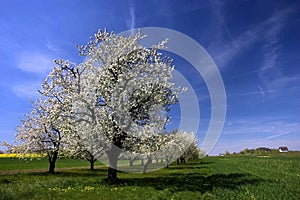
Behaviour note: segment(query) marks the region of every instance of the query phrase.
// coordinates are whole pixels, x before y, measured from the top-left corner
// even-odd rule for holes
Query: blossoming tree
[[[50,165],[49,170],[53,174],[58,153],[61,149],[70,154],[86,151],[91,155],[93,161],[105,152],[109,161],[108,180],[113,181],[117,180],[117,163],[121,152],[130,151],[147,157],[148,161],[161,148],[164,143],[169,142],[173,138],[166,139],[161,133],[169,119],[168,112],[172,104],[176,104],[178,100],[178,94],[183,90],[176,87],[171,81],[173,69],[170,57],[163,56],[158,50],[164,47],[166,41],[161,42],[151,48],[146,48],[140,45],[139,41],[145,37],[138,33],[129,37],[117,36],[113,33],[99,30],[86,46],[79,46],[79,53],[86,58],[80,65],[75,65],[67,61],[61,60],[55,61],[57,65],[42,84],[41,98],[34,104],[34,108],[24,121],[22,126],[18,129],[17,140],[20,144],[16,148],[23,152],[36,152],[47,153]],[[148,168],[146,163],[144,171]]]
[[[165,134],[164,135],[165,141],[161,147],[161,149],[163,153],[163,155],[166,160],[166,165],[167,167],[175,160],[182,156],[189,147],[192,144],[196,142],[196,138],[194,134],[195,133],[189,133],[185,131],[181,130],[174,130],[170,132]]]
[[[161,55],[157,50],[163,47],[166,41],[163,41],[149,49],[144,47],[139,44],[139,40],[144,39],[139,33],[129,37],[117,36],[113,33],[103,32],[100,30],[89,42],[87,46],[83,46],[79,47],[81,55],[86,56],[86,60],[81,65],[85,70],[81,77],[80,85],[81,91],[74,99],[74,106],[78,131],[84,137],[98,139],[104,144],[109,161],[108,180],[113,181],[117,179],[117,166],[118,158],[122,150],[132,150],[137,141],[143,141],[143,139],[137,139],[145,136],[145,129],[151,128],[156,130],[157,136],[168,120],[168,111],[170,105],[177,103],[179,89],[175,87],[171,81],[173,68],[170,59]]]
[[[16,145],[7,145],[10,151],[16,153],[20,154],[23,156],[29,156],[33,154],[31,153],[37,154],[46,155],[48,159],[49,163],[49,172],[54,174],[56,160],[57,160],[59,152],[64,149],[65,139],[64,135],[68,135],[70,130],[71,130],[72,124],[65,122],[59,113],[55,112],[55,108],[46,101],[41,98],[39,98],[36,102],[32,102],[33,108],[29,115],[25,115],[25,119],[21,120],[23,125],[17,127]]]
[[[66,90],[72,85],[74,79],[72,75],[68,74],[64,68],[57,66],[51,71],[42,84],[42,86],[39,92],[39,96],[35,102],[32,101],[33,108],[29,115],[25,115],[25,119],[21,120],[22,125],[17,128],[16,145],[9,146],[10,150],[17,153],[30,155],[30,153],[39,153],[42,155],[47,155],[49,162],[49,172],[54,174],[55,164],[58,156],[60,152],[64,151],[64,154],[75,150],[70,151],[70,146],[78,141],[75,136],[74,121],[70,117],[72,109],[72,103],[69,91]],[[64,65],[65,68],[71,64],[65,62]]]
[[[84,158],[90,162],[90,169],[94,170],[94,164],[97,159],[95,158],[100,156],[104,154],[102,144],[97,142],[97,147],[87,149],[87,138],[83,138],[78,132],[76,128],[76,122],[73,113],[73,98],[75,95],[80,93],[80,85],[79,83],[81,79],[80,77],[84,70],[84,68],[76,65],[66,60],[61,59],[59,60],[55,60],[56,67],[54,67],[53,71],[48,75],[46,79],[42,85],[42,90],[39,91],[42,96],[51,104],[55,106],[56,111],[59,112],[60,117],[63,119],[63,123],[68,123],[73,125],[69,127],[68,134],[64,134],[64,152],[63,152],[65,156],[75,156],[79,157]]]
[[[67,61],[60,60],[55,62],[57,65],[49,74],[44,81],[40,90],[39,91],[39,96],[36,101],[32,101],[32,109],[30,113],[25,115],[25,119],[21,120],[22,125],[18,126],[17,131],[15,144],[11,145],[5,142],[4,144],[8,149],[9,151],[20,154],[27,157],[37,153],[43,156],[46,155],[49,161],[49,172],[54,174],[55,164],[59,154],[63,154],[64,156],[85,155],[85,158],[90,161],[92,170],[95,162],[95,156],[102,149],[98,147],[96,152],[88,152],[76,131],[74,118],[72,116],[72,95],[76,89],[77,77],[79,72],[73,64]]]

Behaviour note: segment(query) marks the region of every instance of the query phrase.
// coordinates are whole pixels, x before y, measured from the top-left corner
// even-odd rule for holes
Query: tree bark
[[[148,167],[149,164],[152,163],[152,159],[149,157],[147,160],[147,161],[143,168],[143,173],[146,173],[146,171]]]
[[[135,160],[135,159],[130,158],[130,166],[133,166],[133,164]]]
[[[94,170],[94,164],[96,160],[97,159],[91,159],[90,162],[90,170]]]
[[[90,163],[90,170],[94,170],[95,168],[95,163],[97,160],[94,155],[90,152],[89,151],[85,151],[86,155],[85,154],[85,159],[89,161]]]
[[[167,157],[166,159],[166,167],[169,168],[170,162],[170,161]]]
[[[118,158],[121,152],[121,149],[116,146],[117,145],[112,145],[111,149],[107,151],[107,155],[108,155],[109,162],[108,177],[107,177],[110,182],[114,182],[117,181],[117,166]]]
[[[94,163],[98,160],[96,159],[95,159],[94,155],[92,153],[88,151],[86,151],[86,158],[90,163],[90,170],[94,170]]]
[[[53,155],[48,155],[49,167],[49,173],[54,174],[55,170],[55,166],[58,155],[58,151],[54,151]]]

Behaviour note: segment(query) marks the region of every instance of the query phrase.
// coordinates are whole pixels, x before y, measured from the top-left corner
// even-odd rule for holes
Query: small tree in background
[[[225,152],[225,155],[230,155],[230,153],[227,149]]]
[[[186,149],[183,155],[183,156],[189,160],[194,160],[205,156],[205,152],[199,149],[197,145],[197,141],[195,138],[194,142],[193,140],[187,149]]]
[[[49,172],[54,173],[56,161],[60,152],[64,151],[65,156],[67,152],[71,152],[70,149],[71,144],[76,143],[75,131],[74,126],[74,121],[70,117],[72,110],[72,102],[69,91],[66,88],[70,89],[74,79],[74,75],[65,70],[70,64],[66,61],[62,67],[55,67],[43,82],[41,90],[38,91],[40,95],[34,103],[32,100],[32,110],[29,115],[25,115],[25,119],[21,120],[22,125],[17,128],[16,145],[6,145],[11,151],[23,155],[27,154],[27,156],[33,153],[38,153],[42,155],[46,154],[49,162]]]
[[[163,134],[165,142],[164,143],[161,148],[165,159],[166,159],[167,165],[166,164],[167,168],[174,160],[181,158],[179,157],[185,154],[185,153],[193,142],[195,141],[195,137],[194,133],[188,133],[182,130],[174,130],[169,133],[167,133]]]
[[[33,153],[43,155],[41,156],[47,155],[49,163],[49,172],[54,173],[55,168],[55,164],[59,154],[64,148],[65,139],[65,135],[68,135],[72,125],[61,117],[58,110],[55,106],[50,104],[40,98],[37,101],[32,103],[33,107],[32,111],[29,115],[25,115],[25,119],[22,121],[22,125],[18,127],[16,137],[16,145],[10,145],[6,143],[5,144],[9,151],[15,153],[21,154],[21,156],[29,156]]]
[[[77,67],[68,61],[60,60],[55,62],[57,65],[49,74],[43,83],[42,87],[39,91],[40,97],[34,102],[32,101],[33,108],[29,115],[25,115],[25,119],[21,120],[22,124],[17,130],[15,145],[10,145],[4,142],[9,151],[20,154],[27,157],[31,155],[31,153],[38,153],[43,156],[46,155],[49,161],[49,172],[54,174],[55,164],[60,153],[64,157],[82,156],[90,162],[91,169],[94,169],[95,155],[99,154],[101,150],[100,148],[96,151],[91,153],[87,150],[78,134],[77,134],[75,126],[76,126],[74,118],[72,116],[72,94],[78,90],[78,77],[81,75]]]

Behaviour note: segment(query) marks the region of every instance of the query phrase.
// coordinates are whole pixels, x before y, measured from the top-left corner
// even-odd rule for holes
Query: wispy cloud
[[[227,66],[228,62],[230,61],[238,55],[243,50],[250,47],[253,43],[257,41],[259,37],[258,35],[259,29],[262,27],[258,26],[248,30],[238,35],[237,36],[234,40],[228,41],[220,41],[211,45],[209,48],[209,50],[213,56],[214,59],[218,65],[219,66],[223,68]]]
[[[223,7],[225,2],[218,0],[210,0],[211,7],[213,12],[217,18],[221,26],[225,31],[226,34],[229,38],[233,45],[235,49],[239,51],[240,50],[239,46],[236,41],[231,32],[226,24],[226,23],[223,11],[224,11]]]
[[[38,94],[37,90],[40,89],[41,85],[41,82],[39,81],[27,81],[27,82],[20,84],[18,84],[12,87],[12,91],[19,97],[26,98],[31,98],[33,99],[37,97],[38,95]]]
[[[49,72],[53,69],[54,65],[53,60],[54,60],[52,55],[51,57],[51,54],[39,52],[37,51],[28,51],[18,54],[17,56],[17,67],[22,70],[24,74],[27,73],[26,78],[24,78],[16,80],[14,85],[10,88],[12,92],[16,94],[18,97],[25,98],[36,98],[38,94],[37,90],[40,88],[42,82],[46,77]]]
[[[228,62],[230,61],[250,47],[257,42],[261,41],[265,43],[265,50],[266,48],[265,57],[266,57],[264,67],[262,67],[266,69],[276,64],[276,60],[278,56],[278,50],[281,46],[278,44],[280,37],[279,38],[280,33],[284,28],[285,21],[288,17],[288,16],[295,11],[289,7],[276,12],[272,16],[261,22],[250,26],[244,31],[233,36],[229,28],[226,24],[226,17],[223,3],[217,0],[213,0],[211,4],[212,10],[219,22],[221,33],[226,33],[225,36],[219,34],[218,38],[209,45],[208,50],[211,54],[220,68],[228,67]]]
[[[61,53],[61,50],[55,45],[54,44],[52,41],[47,39],[45,45],[48,50],[54,53]]]
[[[265,119],[260,118],[256,119],[252,119],[236,120],[233,122],[229,122],[231,123],[230,127],[229,125],[225,126],[223,134],[228,135],[247,135],[251,134],[256,136],[260,138],[271,138],[275,136],[273,135],[279,135],[274,137],[278,137],[289,133],[293,133],[297,134],[300,129],[300,123],[294,122],[287,122],[277,119]]]
[[[299,150],[299,141],[295,140],[287,139],[283,139],[280,137],[277,138],[271,139],[269,140],[257,138],[258,139],[246,139],[242,138],[240,139],[236,139],[234,143],[230,142],[231,141],[224,140],[221,138],[220,140],[214,148],[210,155],[218,155],[221,153],[223,153],[228,150],[228,151],[233,152],[239,152],[247,148],[249,149],[253,148],[254,149],[260,147],[265,147],[278,149],[281,146],[286,146],[291,150]]]
[[[135,6],[133,0],[130,0],[129,3],[129,7],[130,17],[127,24],[128,28],[132,30],[133,29],[135,28]],[[131,34],[133,34],[133,31],[131,31]]]
[[[259,78],[262,85],[262,90],[270,97],[269,91],[273,91],[276,90],[280,91],[280,89],[285,87],[291,81],[295,78],[293,77],[285,77],[281,71],[278,61],[280,56],[281,43],[280,42],[281,38],[281,34],[285,27],[286,22],[290,14],[295,11],[291,8],[287,8],[282,10],[275,15],[266,22],[269,24],[269,28],[265,31],[264,38],[264,44],[263,48],[264,54],[264,62],[260,69],[259,74]]]
[[[19,68],[24,71],[28,72],[41,74],[45,74],[50,71],[53,67],[54,66],[53,62],[53,58],[50,55],[41,53],[39,52],[25,52],[19,56],[18,68]]]
[[[287,146],[291,149],[295,150],[299,150],[300,144],[299,140],[294,138],[299,138],[300,122],[287,122],[282,119],[274,119],[274,117],[265,117],[263,118],[251,119],[237,120],[231,121],[226,123],[225,127],[220,139],[215,147],[211,153],[213,155],[217,155],[228,150],[231,152],[239,152],[246,148],[257,148],[263,146],[271,148],[277,148],[280,146]]]
[[[226,20],[227,16],[225,14],[225,5],[222,1],[216,0],[210,0],[211,8],[216,17],[219,24],[218,30],[214,30],[217,32],[217,38],[209,45],[208,50],[219,67],[223,68],[228,66],[228,62],[230,61],[246,49],[248,48],[258,40],[265,25],[265,22],[264,22],[250,26],[247,30],[235,35],[234,37],[229,28],[226,24]]]
[[[259,62],[256,68],[248,73],[254,73],[259,80],[257,90],[254,94],[260,93],[263,99],[269,99],[280,95],[283,89],[287,89],[292,90],[293,86],[299,84],[300,74],[290,75],[288,76],[282,72],[283,65],[282,67],[281,46],[282,46],[281,41],[284,29],[285,30],[288,21],[291,17],[295,13],[296,9],[290,6],[277,10],[268,18],[258,23],[250,25],[246,31],[233,35],[230,31],[229,27],[226,24],[226,17],[227,19],[224,3],[218,0],[212,0],[211,3],[212,10],[219,22],[219,29],[222,29],[215,41],[209,45],[208,50],[219,67],[225,69],[230,68],[229,62],[236,58],[241,54],[254,45],[259,44],[262,51],[263,60],[261,65]],[[238,75],[232,79],[240,78],[240,75]],[[242,74],[243,77],[246,74]]]
[[[255,90],[245,91],[232,93],[228,93],[226,96],[229,98],[242,97],[259,96],[263,96],[263,98],[265,94],[264,92],[259,85],[258,88]],[[273,91],[269,91],[269,93],[275,92]]]
[[[268,140],[279,137],[289,134],[291,133],[288,132],[286,133],[281,133],[270,136],[266,138]]]
[[[265,93],[261,86],[259,84],[258,88],[262,96],[265,97]]]

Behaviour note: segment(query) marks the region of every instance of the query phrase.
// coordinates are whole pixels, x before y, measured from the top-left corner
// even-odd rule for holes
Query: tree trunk
[[[166,167],[169,168],[170,162],[170,161],[167,157],[166,159]]]
[[[90,163],[90,170],[94,170],[94,164],[97,160],[97,158],[96,160],[94,156],[91,152],[87,151],[86,152],[86,157],[85,155],[86,161],[87,159]]]
[[[136,160],[131,158],[130,159],[130,166],[133,166],[133,162]]]
[[[91,159],[90,162],[90,170],[94,170],[94,164],[96,160],[97,159]]]
[[[110,165],[108,171],[108,180],[111,182],[116,182],[117,180],[117,169],[116,169],[113,167],[111,167],[112,162],[110,160]],[[115,163],[117,163],[116,161]]]
[[[148,167],[148,166],[152,161],[152,159],[150,158],[148,158],[146,163],[143,168],[143,173],[146,173],[146,171]]]
[[[112,145],[111,149],[108,151],[107,152],[108,157],[109,161],[108,177],[107,177],[110,182],[114,182],[117,181],[117,166],[118,158],[121,152],[121,149],[116,146],[117,145]]]
[[[54,174],[55,169],[55,165],[58,155],[58,151],[54,151],[53,155],[48,155],[49,167],[49,173]]]

